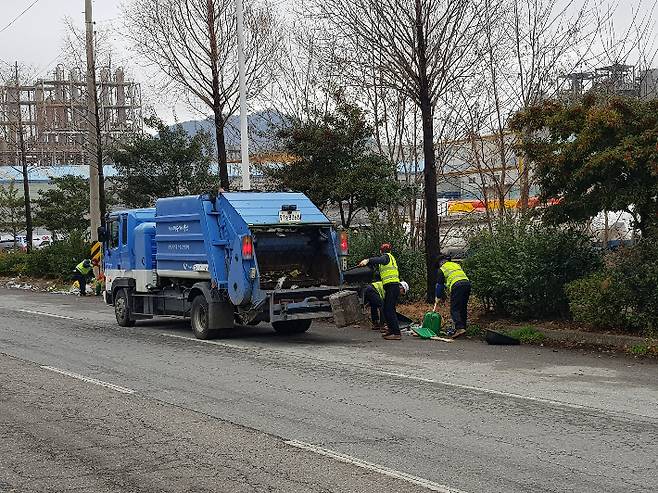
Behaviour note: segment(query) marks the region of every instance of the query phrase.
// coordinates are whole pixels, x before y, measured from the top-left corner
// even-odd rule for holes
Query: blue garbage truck
[[[162,198],[157,200],[154,208],[125,210],[110,213],[106,219],[106,226],[98,231],[104,245],[103,267],[106,281],[104,295],[107,304],[113,305],[117,322],[121,326],[133,326],[137,320],[161,316],[189,317],[195,337],[207,339],[213,331],[240,325],[268,322],[280,333],[301,333],[309,329],[313,319],[331,316],[330,296],[340,290],[348,251],[347,233],[337,231],[323,213],[302,193],[225,192],[216,194]]]

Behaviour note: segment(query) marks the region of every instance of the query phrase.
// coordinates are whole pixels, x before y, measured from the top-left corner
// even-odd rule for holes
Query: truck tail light
[[[253,241],[252,236],[248,235],[242,238],[242,256],[243,260],[253,260]]]
[[[349,248],[348,235],[347,231],[341,231],[339,236],[340,246],[340,251],[341,255],[348,255],[349,251]]]

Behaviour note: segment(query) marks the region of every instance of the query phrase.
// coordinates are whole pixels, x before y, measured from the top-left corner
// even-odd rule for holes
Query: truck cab
[[[277,332],[294,333],[307,331],[314,319],[332,315],[328,297],[339,290],[343,281],[342,271],[347,253],[347,237],[337,232],[323,213],[302,193],[231,192],[227,193],[157,199],[155,208],[118,211],[108,215],[104,241],[105,250],[104,263],[106,280],[105,301],[114,306],[117,322],[123,326],[133,325],[137,320],[160,315],[190,317],[195,336],[206,339],[214,330],[261,322],[271,323]]]

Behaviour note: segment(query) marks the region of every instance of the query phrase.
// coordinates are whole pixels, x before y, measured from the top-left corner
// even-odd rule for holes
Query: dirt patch
[[[499,329],[516,329],[524,327],[534,327],[538,329],[563,330],[570,330],[589,333],[619,335],[625,335],[641,337],[646,337],[643,333],[611,329],[599,329],[576,322],[567,320],[548,320],[532,319],[521,321],[501,316],[491,314],[486,312],[483,305],[476,299],[470,298],[468,309],[468,320],[470,325],[477,325],[483,329],[489,328],[494,330]],[[432,309],[433,305],[423,302],[413,302],[398,305],[398,311],[415,321],[422,322],[424,314]],[[449,300],[438,303],[437,310],[445,321],[451,321]]]
[[[72,285],[60,279],[44,279],[21,276],[13,277],[6,277],[0,276],[0,286],[12,289],[19,289],[29,291],[46,292],[68,294]]]
[[[645,339],[646,335],[620,330],[601,330],[571,321],[565,320],[533,320],[519,321],[487,313],[482,305],[476,300],[471,300],[468,311],[469,321],[469,328],[465,337],[483,339],[487,329],[505,332],[516,331],[533,328],[546,335],[535,344],[552,348],[604,353],[623,353],[638,358],[658,358],[658,341],[650,338]],[[413,302],[398,305],[398,311],[418,323],[422,323],[424,314],[432,309],[432,305],[422,302]],[[604,344],[590,342],[600,339],[599,335],[622,336],[630,336],[638,342],[631,343]],[[445,323],[449,323],[451,319],[449,302],[445,301],[437,304],[437,309]],[[582,335],[571,339],[562,335],[568,332],[576,332]],[[554,331],[561,331],[559,335]]]
[[[397,310],[400,313],[410,318],[418,323],[422,323],[425,313],[432,310],[434,304],[429,304],[425,302],[412,302],[398,305]],[[482,307],[477,300],[472,300],[468,306],[468,315],[469,323],[477,324],[482,311]],[[451,321],[450,312],[450,305],[448,300],[440,302],[437,306],[437,311],[441,316],[443,321],[449,322]]]

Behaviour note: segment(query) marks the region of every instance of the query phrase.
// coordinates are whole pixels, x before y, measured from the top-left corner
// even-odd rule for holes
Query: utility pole
[[[17,124],[18,122],[17,134],[20,150],[23,186],[26,226],[26,248],[28,252],[31,251],[33,243],[33,231],[31,205],[30,197],[29,180],[25,141],[23,131],[22,115],[19,76],[18,62],[16,60],[15,65],[16,99],[17,109]]]
[[[98,240],[98,228],[101,224],[101,219],[99,185],[100,184],[99,171],[98,151],[100,144],[98,137],[96,105],[96,97],[94,55],[93,48],[94,36],[92,10],[92,0],[85,0],[86,43],[87,69],[86,83],[87,87],[87,107],[88,141],[87,154],[89,161],[90,210],[90,216],[91,238],[93,243]]]
[[[237,31],[238,51],[239,85],[240,107],[241,162],[242,176],[242,190],[248,190],[251,188],[250,181],[250,173],[247,126],[246,76],[244,47],[244,37],[243,0],[236,0]]]

